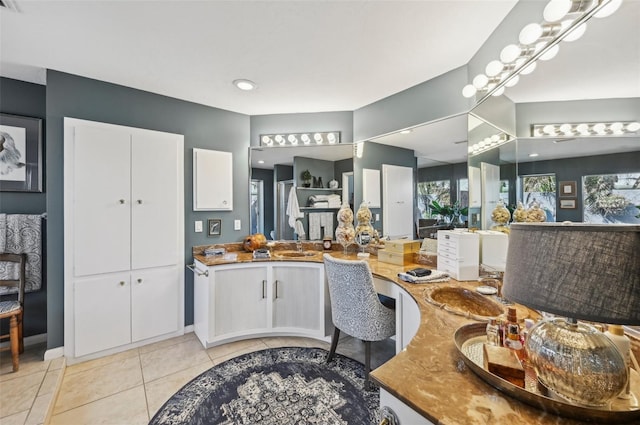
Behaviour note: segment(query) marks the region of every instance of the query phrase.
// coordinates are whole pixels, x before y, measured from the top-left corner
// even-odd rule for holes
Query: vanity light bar
[[[476,155],[489,150],[500,146],[510,141],[511,139],[509,135],[505,133],[499,133],[486,138],[481,141],[474,144],[468,147],[468,152],[470,156]]]
[[[517,44],[511,44],[502,49],[498,59],[489,62],[485,69],[485,73],[478,74],[462,90],[463,97],[470,98],[478,94],[483,96],[479,103],[489,95],[496,96],[502,95],[507,87],[511,87],[518,83],[519,75],[526,75],[534,71],[538,59],[545,61],[554,58],[559,50],[559,41],[565,41],[569,42],[579,39],[586,30],[586,21],[592,17],[601,18],[608,16],[616,11],[622,0],[550,0],[545,7],[543,15],[544,19],[541,23],[531,23],[525,26],[520,32]]]
[[[532,137],[541,137],[574,136],[583,137],[602,136],[621,135],[637,133],[640,129],[640,122],[597,122],[595,123],[569,123],[547,124],[533,124],[531,127],[531,133]]]
[[[338,131],[333,131],[329,132],[318,132],[296,133],[288,133],[266,134],[260,135],[260,146],[291,146],[318,145],[327,144],[329,145],[341,143],[341,133]]]

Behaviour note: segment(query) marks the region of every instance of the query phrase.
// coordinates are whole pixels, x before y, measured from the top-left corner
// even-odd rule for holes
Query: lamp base
[[[619,395],[625,388],[629,375],[623,358],[609,338],[592,326],[582,323],[575,323],[563,318],[551,318],[539,322],[530,331],[526,343],[526,348],[530,364],[533,366],[541,383],[558,396],[570,402],[587,406],[604,406],[613,398]]]

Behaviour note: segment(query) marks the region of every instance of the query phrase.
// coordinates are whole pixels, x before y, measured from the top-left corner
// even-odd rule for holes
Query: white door
[[[214,324],[213,328],[215,336],[238,332],[264,329],[268,328],[267,317],[267,303],[268,299],[267,276],[267,267],[263,265],[257,267],[243,266],[242,268],[225,270],[214,270],[214,287],[213,291],[214,303]]]
[[[320,272],[318,268],[306,266],[274,266],[272,274],[273,328],[299,328],[311,330],[320,330],[320,299],[323,289],[321,285]]]
[[[132,214],[131,237],[131,268],[136,269],[177,264],[178,254],[178,233],[175,228],[178,221],[178,182],[184,181],[178,173],[180,168],[176,159],[178,153],[177,149],[182,149],[182,145],[178,140],[178,136],[171,134],[146,131],[133,133],[132,150],[132,170],[131,193]]]
[[[413,238],[414,231],[413,210],[414,197],[413,192],[413,168],[383,164],[382,166],[383,182],[383,234],[393,239],[404,237]]]
[[[83,126],[76,126],[73,140],[74,146],[73,222],[74,226],[74,276],[80,276],[126,270],[130,269],[130,136],[128,132],[120,130]]]
[[[481,198],[482,204],[481,213],[482,217],[481,226],[482,229],[490,229],[493,223],[491,217],[492,213],[500,199],[500,167],[489,163],[481,162]]]
[[[131,272],[131,333],[133,342],[173,332],[178,330],[180,310],[177,301],[179,297],[179,288],[178,269],[173,267],[159,269],[136,271]]]
[[[130,304],[131,300],[130,291],[129,273],[125,272],[79,279],[74,282],[75,328],[75,358],[88,354],[131,343],[130,317],[131,313]]]

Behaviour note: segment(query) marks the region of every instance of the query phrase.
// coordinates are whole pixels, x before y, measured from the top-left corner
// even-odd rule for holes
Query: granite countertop
[[[426,301],[424,295],[425,289],[438,285],[460,285],[473,290],[479,282],[459,282],[453,279],[446,283],[415,284],[404,282],[397,278],[397,273],[422,265],[412,264],[401,266],[377,261],[377,256],[371,256],[368,261],[373,274],[391,281],[405,289],[417,301],[421,314],[421,323],[416,335],[403,351],[378,368],[371,372],[372,379],[390,393],[432,422],[444,425],[514,425],[534,425],[547,424],[578,425],[584,422],[561,417],[530,406],[502,393],[485,382],[466,366],[454,343],[454,333],[460,326],[477,321],[444,310]],[[194,247],[194,258],[208,266],[235,263],[205,256]],[[270,261],[293,261],[322,262],[323,251],[319,251],[311,257],[281,258],[274,255]],[[338,258],[357,259],[355,251],[347,255],[335,248],[330,254]],[[254,261],[250,253],[238,251],[237,263]],[[284,248],[296,250],[293,244]]]

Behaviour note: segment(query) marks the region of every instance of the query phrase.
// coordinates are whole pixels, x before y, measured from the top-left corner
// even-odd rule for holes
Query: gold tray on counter
[[[619,423],[637,422],[640,418],[640,376],[635,370],[631,369],[631,396],[629,400],[616,398],[606,406],[600,407],[591,407],[573,404],[558,398],[546,390],[537,380],[533,371],[525,369],[525,389],[517,386],[484,369],[483,364],[483,345],[486,341],[486,323],[473,323],[458,328],[454,334],[455,344],[465,363],[471,370],[492,386],[508,395],[528,404],[541,409],[548,413],[575,419],[594,422]]]

